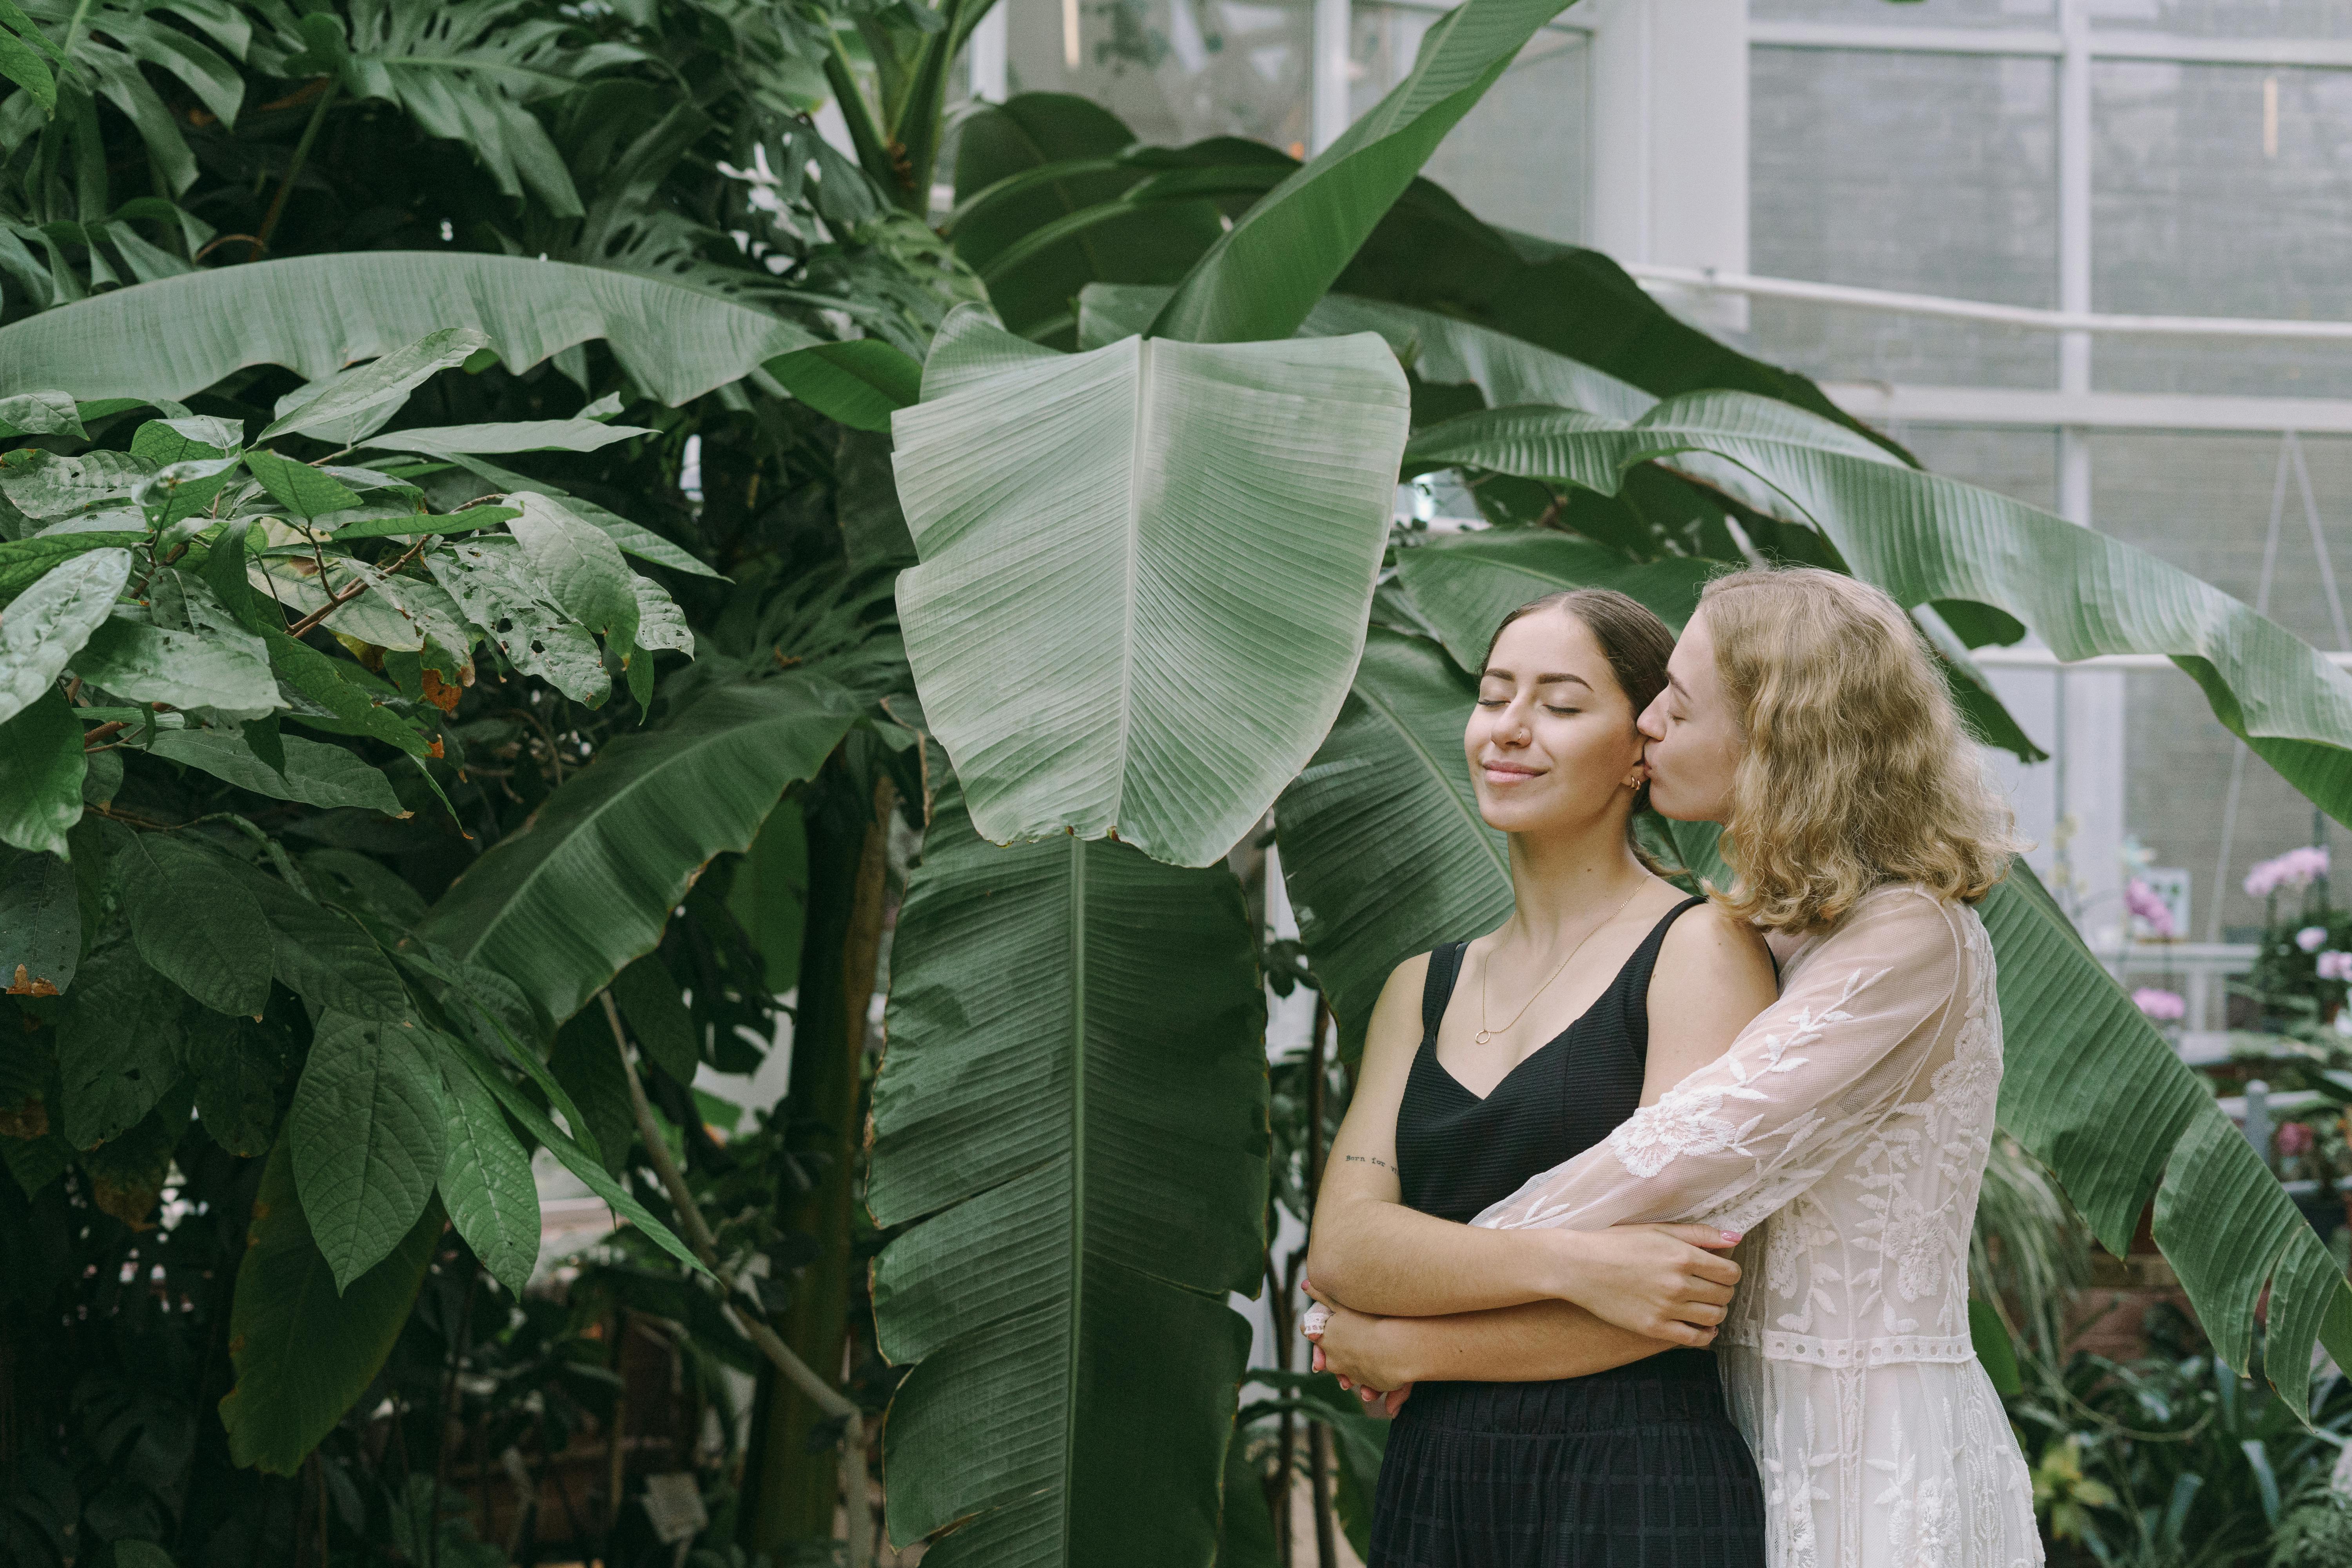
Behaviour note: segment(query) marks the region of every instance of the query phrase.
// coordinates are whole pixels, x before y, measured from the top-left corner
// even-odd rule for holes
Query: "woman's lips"
[[[1497,785],[1507,785],[1540,776],[1541,770],[1511,764],[1488,762],[1480,764],[1487,784]]]

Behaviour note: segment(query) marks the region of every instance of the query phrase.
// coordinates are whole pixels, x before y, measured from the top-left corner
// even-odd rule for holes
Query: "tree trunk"
[[[808,896],[793,1034],[790,1099],[793,1118],[822,1126],[809,1191],[780,1194],[780,1216],[786,1228],[814,1237],[819,1250],[793,1285],[792,1302],[775,1327],[786,1344],[824,1379],[840,1378],[846,1339],[854,1165],[860,1137],[856,1113],[883,914],[887,822],[897,794],[887,779],[877,783],[870,801],[861,798],[837,763],[832,763],[808,799]],[[833,1443],[809,1440],[824,1414],[768,1368],[759,1377],[751,1444],[746,1457],[741,1538],[746,1548],[775,1552],[790,1542],[831,1539],[838,1492]]]

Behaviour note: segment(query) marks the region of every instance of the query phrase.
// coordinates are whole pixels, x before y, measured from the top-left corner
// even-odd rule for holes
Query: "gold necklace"
[[[1479,1047],[1486,1046],[1497,1034],[1509,1032],[1533,1004],[1561,973],[1591,936],[1613,921],[1643,889],[1644,885],[1637,887],[1609,916],[1588,930],[1550,974],[1505,1026],[1502,1031],[1494,1031],[1487,1024],[1487,980],[1492,964],[1482,959],[1480,991],[1481,1027],[1474,1037],[1474,1044]]]

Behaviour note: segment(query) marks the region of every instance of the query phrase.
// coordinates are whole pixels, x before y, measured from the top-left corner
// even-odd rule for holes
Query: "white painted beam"
[[[2352,399],[2096,392],[2071,394],[2050,390],[1895,384],[1882,383],[1823,383],[1823,391],[1846,412],[1869,422],[2016,427],[2075,426],[2157,430],[2297,432],[2307,434],[2352,434]]]

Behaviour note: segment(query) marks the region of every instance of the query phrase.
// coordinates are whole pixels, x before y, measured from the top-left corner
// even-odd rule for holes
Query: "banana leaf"
[[[2210,584],[2130,545],[1991,491],[1906,467],[1851,431],[1782,403],[1739,393],[1698,393],[1670,399],[1631,423],[1576,410],[1527,407],[1473,412],[1423,430],[1407,449],[1408,472],[1455,465],[1551,480],[1612,494],[1634,465],[1659,460],[1768,515],[1819,530],[1859,577],[1882,586],[1906,606],[1953,601],[1985,605],[2016,618],[2065,662],[2105,654],[2165,654],[2200,683],[2217,718],[2305,795],[2339,821],[2352,822],[2352,679],[2277,624]]]
[[[1197,1564],[1209,1559],[1217,1536],[1220,1484],[1250,1331],[1225,1295],[1258,1286],[1269,1143],[1262,997],[1239,886],[1226,868],[1171,868],[1124,845],[1070,837],[1002,849],[979,838],[952,787],[940,798],[896,930],[885,1056],[874,1091],[870,1208],[881,1226],[908,1226],[876,1260],[873,1287],[880,1348],[908,1372],[885,1429],[889,1537],[907,1543],[953,1525],[925,1559],[938,1567],[1061,1568],[1066,1563]]]
[[[588,339],[605,339],[631,381],[672,405],[745,376],[770,358],[818,342],[814,334],[768,313],[680,285],[603,268],[517,257],[452,253],[359,251],[215,268],[120,289],[0,328],[0,395],[55,388],[80,398],[192,396],[243,366],[276,363],[320,381],[358,360],[393,353],[443,327],[473,327],[484,332],[509,369],[519,372]]]
[[[1226,853],[1305,761],[1342,702],[1360,643],[1392,504],[1394,463],[1407,426],[1407,389],[1389,351],[1373,336],[1244,345],[1197,345],[1132,339],[1087,355],[1059,356],[961,314],[944,330],[925,373],[926,401],[896,418],[898,489],[921,563],[900,574],[897,593],[908,654],[929,723],[953,760],[979,832],[999,843],[1061,833],[1116,837],[1174,865],[1204,865]]]

